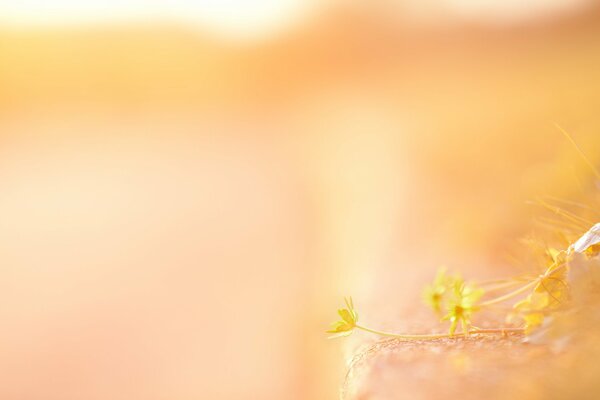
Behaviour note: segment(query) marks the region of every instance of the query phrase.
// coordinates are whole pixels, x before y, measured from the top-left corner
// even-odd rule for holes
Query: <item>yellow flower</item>
[[[442,303],[447,290],[452,284],[455,278],[451,277],[446,274],[446,268],[442,266],[438,271],[433,283],[427,286],[426,287],[423,294],[425,302],[438,314],[442,311]]]
[[[552,258],[552,263],[547,269],[534,290],[534,294],[545,294],[547,298],[544,308],[556,308],[564,303],[569,297],[570,292],[568,283],[567,282],[567,276],[568,270],[565,265],[567,261],[567,253],[563,251],[560,252],[550,248],[548,251]],[[541,303],[537,300],[537,308],[540,309],[539,304]]]
[[[485,292],[482,290],[466,284],[462,279],[456,279],[454,283],[454,298],[450,301],[447,315],[442,318],[442,320],[449,320],[451,324],[450,327],[450,335],[454,335],[459,322],[464,333],[468,333],[472,313],[478,310],[476,303]]]
[[[558,250],[558,249],[550,247],[546,248],[546,254],[548,259],[550,263],[556,264],[560,264],[566,260],[566,252]]]
[[[534,291],[533,293],[523,300],[517,303],[512,308],[521,316],[525,323],[525,333],[528,335],[543,323],[545,318],[545,312],[549,306],[550,302],[550,297],[548,293]]]
[[[356,326],[358,319],[358,315],[354,309],[353,301],[351,297],[347,298],[344,298],[347,308],[338,309],[338,313],[341,319],[331,324],[331,329],[326,331],[328,333],[334,334],[328,338],[334,338],[346,336],[350,335]]]

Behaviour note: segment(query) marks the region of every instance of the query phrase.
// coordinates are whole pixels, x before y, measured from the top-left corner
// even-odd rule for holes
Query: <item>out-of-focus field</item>
[[[236,46],[177,26],[120,26],[60,29],[0,29],[0,376],[0,399],[108,399],[334,399],[345,371],[338,343],[326,341],[323,332],[343,294],[353,294],[373,323],[391,327],[407,307],[419,307],[419,289],[441,263],[482,275],[509,275],[519,268],[508,262],[511,245],[532,227],[532,208],[524,203],[540,194],[572,198],[591,172],[553,125],[560,122],[595,162],[600,162],[600,11],[593,8],[579,15],[510,27],[450,25],[418,29],[375,14],[337,9],[270,41]]]

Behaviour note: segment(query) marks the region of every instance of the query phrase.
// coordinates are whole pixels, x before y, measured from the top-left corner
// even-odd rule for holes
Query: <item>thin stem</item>
[[[469,334],[507,334],[509,333],[522,334],[526,331],[525,330],[524,328],[503,328],[483,329],[478,328],[476,329],[469,330]]]
[[[372,329],[358,325],[356,325],[356,328],[368,332],[382,336],[413,340],[426,340],[446,338],[451,336],[448,334],[416,334],[412,335],[406,334],[399,334],[382,331]],[[455,334],[456,337],[461,334]]]
[[[485,293],[489,293],[505,289],[514,287],[523,284],[523,281],[519,280],[515,280],[517,281],[512,281],[501,283],[491,284],[481,283],[477,285],[477,286],[485,288]],[[529,279],[524,282],[530,282],[532,278]]]
[[[508,279],[495,279],[491,280],[475,281],[478,287],[479,286],[487,286],[491,285],[510,284],[516,284],[530,281],[530,280],[535,277],[522,275],[522,276],[512,278]]]
[[[574,224],[584,227],[594,224],[592,222],[584,218],[578,216],[568,211],[556,206],[554,206],[546,202],[541,199],[537,199],[537,204],[556,214],[561,216],[569,220]]]
[[[524,328],[507,328],[485,329],[475,328],[477,329],[471,329],[466,332],[455,333],[454,335],[449,334],[399,334],[376,330],[365,327],[356,324],[355,328],[381,336],[390,337],[408,340],[432,340],[445,338],[462,337],[474,334],[504,334],[513,333],[520,334],[524,333]]]
[[[478,304],[478,306],[483,307],[499,303],[517,296],[533,287],[538,284],[541,278],[536,278],[536,279],[521,287],[517,289],[502,296],[497,297],[482,303]]]
[[[561,132],[570,142],[579,154],[583,160],[593,172],[597,179],[600,179],[600,172],[581,149],[570,134],[559,125],[558,123],[554,122],[554,124]]]
[[[550,277],[551,275],[564,268],[568,264],[564,263],[562,264],[553,269],[552,269],[556,264],[556,262],[547,269],[545,273],[527,284],[517,289],[502,296],[500,296],[478,304],[479,307],[484,307],[497,304],[510,299],[519,295],[543,281],[545,279]]]
[[[559,202],[581,208],[592,212],[596,215],[600,216],[600,214],[596,209],[585,204],[556,197],[548,195],[544,196],[549,199],[554,201]]]

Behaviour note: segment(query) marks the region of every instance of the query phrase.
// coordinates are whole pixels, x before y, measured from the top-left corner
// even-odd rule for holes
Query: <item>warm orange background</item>
[[[326,341],[323,331],[346,293],[365,306],[384,303],[391,309],[408,300],[417,308],[417,290],[441,262],[504,268],[506,248],[529,228],[531,210],[523,204],[540,193],[568,197],[590,173],[553,125],[556,120],[571,132],[594,161],[598,162],[600,87],[600,10],[593,6],[498,25],[492,19],[420,18],[398,12],[397,19],[383,1],[380,7],[332,6],[283,31],[251,41],[236,42],[174,23],[65,26],[8,26],[0,30],[0,377],[1,399],[334,399],[344,371],[340,343]]]

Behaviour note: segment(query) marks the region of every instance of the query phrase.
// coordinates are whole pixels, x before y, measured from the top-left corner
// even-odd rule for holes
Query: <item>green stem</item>
[[[508,328],[486,329],[471,329],[466,332],[462,332],[453,334],[399,334],[376,330],[358,325],[354,328],[381,336],[390,337],[408,340],[432,340],[445,338],[462,337],[474,334],[502,334],[515,333],[520,334],[524,333],[524,328]]]

